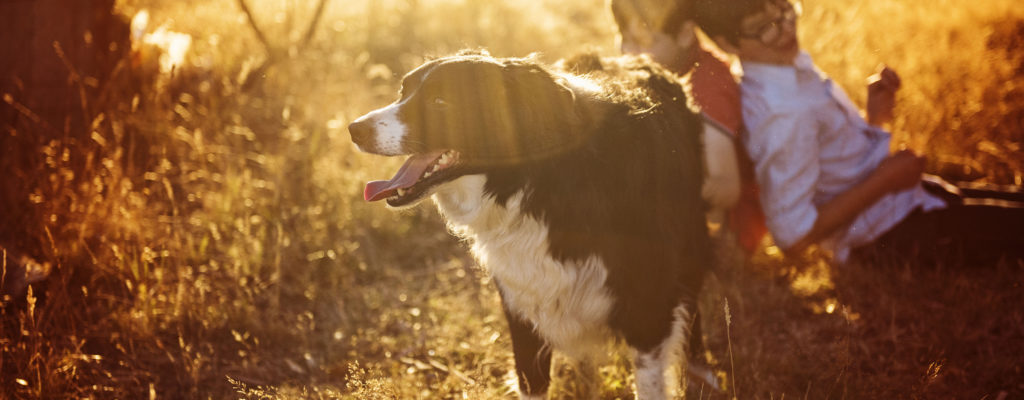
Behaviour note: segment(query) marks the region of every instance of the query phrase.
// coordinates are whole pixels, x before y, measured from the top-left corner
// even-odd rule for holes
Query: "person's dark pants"
[[[923,265],[948,265],[969,266],[994,265],[1002,259],[1015,264],[1018,260],[1024,261],[1024,191],[1016,187],[1002,187],[974,185],[967,187],[942,187],[926,181],[925,188],[947,201],[948,208],[926,212],[919,210],[914,211],[892,229],[871,243],[854,250],[854,257],[863,261],[908,261]]]

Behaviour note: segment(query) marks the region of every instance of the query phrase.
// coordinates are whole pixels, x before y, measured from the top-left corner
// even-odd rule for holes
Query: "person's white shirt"
[[[786,249],[801,239],[810,231],[818,215],[817,208],[866,178],[890,153],[890,134],[882,129],[868,124],[843,91],[815,67],[809,55],[801,50],[791,66],[742,62],[741,92],[743,116],[747,129],[743,142],[754,164],[768,227],[776,243]],[[845,263],[851,249],[868,243],[885,233],[915,209],[926,211],[945,207],[944,201],[928,193],[920,185],[913,188],[888,194],[859,214],[852,223],[838,230],[819,245],[833,252],[836,261]]]

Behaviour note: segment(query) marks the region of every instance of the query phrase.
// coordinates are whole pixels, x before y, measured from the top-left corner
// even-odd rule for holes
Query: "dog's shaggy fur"
[[[589,55],[550,68],[528,59],[500,59],[477,53],[465,53],[430,61],[405,76],[399,101],[353,121],[349,128],[354,142],[362,151],[383,155],[412,155],[392,180],[369,183],[365,196],[369,200],[386,199],[389,206],[405,208],[431,195],[453,232],[471,243],[473,254],[492,275],[498,287],[509,324],[521,394],[525,397],[543,397],[547,389],[552,348],[583,360],[604,351],[609,338],[618,337],[636,351],[637,389],[639,399],[665,398],[679,380],[675,366],[685,367],[684,349],[695,312],[697,293],[712,257],[702,195],[701,119],[687,106],[688,96],[676,77],[643,58],[600,59]]]

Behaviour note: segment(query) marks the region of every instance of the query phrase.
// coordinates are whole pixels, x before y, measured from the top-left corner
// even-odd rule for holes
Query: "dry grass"
[[[193,36],[191,57],[171,78],[142,67],[115,77],[116,92],[92,99],[89,130],[66,132],[22,118],[5,124],[0,168],[17,178],[2,182],[0,200],[25,212],[5,214],[2,248],[51,264],[52,274],[28,293],[3,299],[0,337],[0,398],[508,398],[511,348],[494,288],[429,207],[397,214],[359,200],[363,181],[388,175],[398,164],[354,152],[343,127],[355,116],[392,100],[399,75],[431,56],[480,45],[503,57],[541,51],[549,61],[589,46],[613,53],[610,17],[590,3],[429,0],[330,1],[319,30],[306,49],[291,51],[313,13],[313,5],[291,0],[253,0],[253,11],[272,44],[294,57],[275,64],[249,89],[241,85],[266,56],[234,2],[133,0],[119,5],[127,14],[148,7],[154,22]],[[740,399],[1000,398],[1024,397],[1019,353],[1024,354],[1022,266],[978,270],[962,265],[927,271],[901,266],[855,265],[836,270],[812,252],[801,259],[781,259],[769,248],[746,262],[723,244],[723,261],[701,299],[710,353]],[[883,61],[900,71],[904,81],[895,129],[897,137],[932,156],[931,171],[1001,183],[1021,182],[1024,132],[1024,12],[1015,0],[917,2],[872,0],[858,2],[806,1],[801,40],[822,67],[862,103],[864,79]],[[603,398],[629,398],[629,360],[618,358],[601,370]],[[578,390],[571,379],[557,381],[553,398],[572,398]],[[556,375],[568,379],[572,368],[563,364]],[[726,330],[724,302],[728,301],[731,324]]]

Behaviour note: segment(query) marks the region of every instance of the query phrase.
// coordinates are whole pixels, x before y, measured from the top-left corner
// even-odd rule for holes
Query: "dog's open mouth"
[[[456,164],[459,158],[459,153],[453,150],[447,150],[411,155],[395,175],[388,181],[372,181],[367,184],[364,191],[364,199],[371,202],[386,199],[389,205],[396,206],[406,204],[422,196],[430,186],[447,179],[445,171]]]

